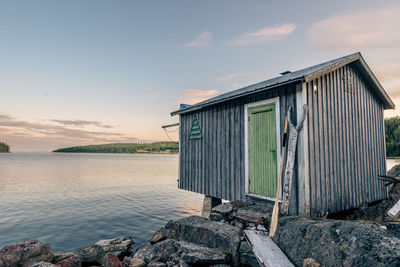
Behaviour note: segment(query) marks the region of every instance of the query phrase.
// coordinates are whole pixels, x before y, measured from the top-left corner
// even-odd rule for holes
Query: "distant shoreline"
[[[179,154],[179,142],[155,142],[153,143],[117,143],[96,145],[78,146],[63,148],[54,150],[51,152],[74,153],[100,153],[123,154]]]
[[[68,153],[70,154],[75,153],[80,154],[78,153],[84,154],[82,153],[99,154],[157,154],[174,155],[179,154],[179,150],[178,152],[97,152],[77,151],[73,152],[73,151],[66,152],[68,151],[52,151],[49,153]]]

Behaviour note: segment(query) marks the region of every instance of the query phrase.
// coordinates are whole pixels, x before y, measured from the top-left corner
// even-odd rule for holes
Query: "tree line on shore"
[[[395,117],[385,119],[385,125],[386,145],[386,153],[387,157],[400,157],[400,115]]]
[[[179,142],[155,142],[153,143],[121,143],[109,144],[95,145],[79,146],[57,149],[52,152],[68,152],[85,153],[83,152],[92,153],[179,153]],[[386,150],[386,157],[400,157],[400,116],[385,119]],[[3,142],[0,142],[0,152],[10,152],[10,146]]]
[[[0,152],[9,152],[10,150],[9,144],[8,146],[6,143],[0,142]]]
[[[52,152],[63,152],[86,153],[171,153],[171,154],[179,152],[179,142],[155,142],[153,143],[121,143],[109,144],[95,145],[79,146],[57,149]]]

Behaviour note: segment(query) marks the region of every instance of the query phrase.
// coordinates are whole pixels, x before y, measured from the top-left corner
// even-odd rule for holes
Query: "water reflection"
[[[72,250],[104,238],[131,235],[139,245],[143,245],[151,236],[154,231],[165,224],[169,220],[191,215],[199,215],[202,196],[177,189],[178,155],[133,155],[111,154],[87,154],[15,153],[0,155],[0,247],[6,244],[30,238],[38,238],[50,243],[55,250]]]

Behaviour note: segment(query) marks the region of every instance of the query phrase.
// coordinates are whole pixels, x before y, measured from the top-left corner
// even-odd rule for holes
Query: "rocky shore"
[[[80,249],[75,253],[54,252],[49,244],[36,240],[29,240],[3,247],[0,251],[0,267],[84,267],[89,266],[122,267],[147,266],[151,267],[224,266],[260,266],[243,234],[243,230],[261,224],[268,230],[272,208],[247,202],[232,201],[213,208],[209,218],[194,216],[170,222],[155,232],[148,245],[133,251],[134,241],[131,237],[125,237],[103,240]],[[400,266],[400,222],[388,222],[382,214],[387,207],[400,197],[400,184],[395,184],[390,190],[390,199],[379,204],[381,208],[367,207],[363,212],[354,210],[350,220],[348,215],[335,215],[342,220],[324,218],[284,217],[280,218],[278,228],[273,240],[292,262],[296,266]],[[357,217],[357,213],[368,214],[368,221],[363,216]],[[372,208],[373,212],[368,211]]]

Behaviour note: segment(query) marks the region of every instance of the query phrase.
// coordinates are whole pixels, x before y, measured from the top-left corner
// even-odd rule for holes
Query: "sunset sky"
[[[49,1],[0,1],[0,141],[7,142],[13,151],[47,151],[66,146],[118,142],[134,142],[168,140],[160,125],[177,122],[178,118],[170,116],[170,112],[178,109],[180,103],[191,104],[218,94],[277,76],[281,72],[287,70],[293,71],[355,52],[360,51],[371,68],[396,105],[396,110],[385,111],[386,118],[400,114],[400,1],[169,1]],[[174,132],[172,139],[179,140]]]

